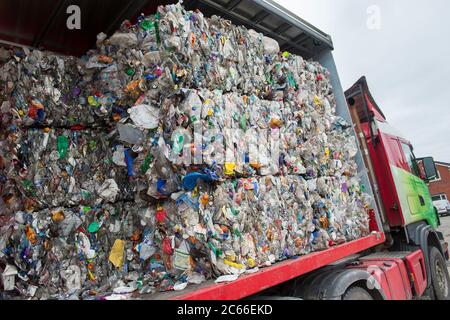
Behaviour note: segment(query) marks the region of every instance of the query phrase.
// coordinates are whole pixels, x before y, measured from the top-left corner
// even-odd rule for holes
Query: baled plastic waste
[[[179,4],[159,7],[155,16],[140,16],[135,25],[127,21],[110,37],[100,34],[97,38],[97,47],[79,59],[46,52],[2,51],[0,106],[0,209],[1,213],[0,260],[4,296],[40,299],[121,299],[170,290],[180,290],[207,280],[228,281],[283,260],[326,249],[369,234],[367,210],[370,200],[359,180],[354,159],[358,148],[351,125],[336,114],[336,105],[328,71],[318,63],[281,51],[276,41],[216,16],[207,19],[200,11],[189,12]]]

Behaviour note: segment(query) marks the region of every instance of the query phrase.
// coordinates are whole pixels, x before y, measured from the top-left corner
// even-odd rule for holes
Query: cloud
[[[335,46],[334,55],[343,87],[348,89],[361,75],[366,75],[372,94],[392,125],[399,129],[414,146],[416,156],[434,156],[436,160],[450,162],[450,80],[450,64],[447,60],[450,55],[450,20],[447,15],[450,10],[450,2],[446,0],[434,0],[432,5],[426,1],[390,0],[304,0],[299,1],[277,0],[277,2],[331,35]],[[368,15],[367,10],[372,4],[380,8],[381,30],[369,30],[367,26]]]

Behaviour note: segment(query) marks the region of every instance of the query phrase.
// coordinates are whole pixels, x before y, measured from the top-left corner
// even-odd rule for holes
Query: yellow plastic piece
[[[322,106],[322,102],[318,96],[315,96],[314,99],[314,105],[317,106]]]
[[[109,257],[109,261],[117,268],[121,268],[123,264],[124,256],[125,245],[125,241],[117,239],[116,239],[110,253]]]
[[[65,216],[63,212],[61,211],[57,211],[52,214],[52,221],[55,222],[60,222],[64,220],[65,218]]]
[[[225,259],[224,262],[226,264],[235,268],[239,269],[243,269],[244,267],[244,265],[236,263],[230,261]]]
[[[225,175],[234,175],[234,170],[235,172],[236,164],[234,163],[232,163],[228,162],[230,163],[225,163],[224,167],[225,169],[224,171]]]
[[[88,269],[88,272],[89,278],[91,281],[95,281],[96,279],[92,272]]]
[[[98,106],[98,103],[93,96],[89,96],[88,99],[88,103],[92,106]]]

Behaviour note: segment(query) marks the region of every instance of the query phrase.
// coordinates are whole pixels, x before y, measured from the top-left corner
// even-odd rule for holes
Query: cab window
[[[419,177],[420,177],[420,173],[419,169],[415,160],[415,157],[412,151],[410,146],[404,143],[401,143],[401,144],[406,161],[411,173]]]

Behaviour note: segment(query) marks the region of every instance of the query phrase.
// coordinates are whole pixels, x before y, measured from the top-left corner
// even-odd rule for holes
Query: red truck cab
[[[415,289],[415,296],[420,297],[425,291],[424,286],[432,297],[440,298],[449,296],[449,279],[444,258],[448,260],[448,246],[441,232],[436,229],[440,225],[439,216],[433,205],[427,182],[437,176],[435,164],[432,158],[416,158],[411,144],[403,135],[390,125],[369,91],[366,78],[363,77],[345,93],[362,151],[382,220],[383,229],[388,239],[385,247],[386,253],[379,252],[375,256],[379,258],[396,256],[392,262],[399,263],[395,259],[407,252],[411,252],[402,258],[411,274],[412,284]],[[373,255],[368,259],[373,263],[377,261]],[[368,257],[362,259],[366,264]],[[408,298],[408,293],[401,298]],[[401,271],[404,266],[399,266]]]

